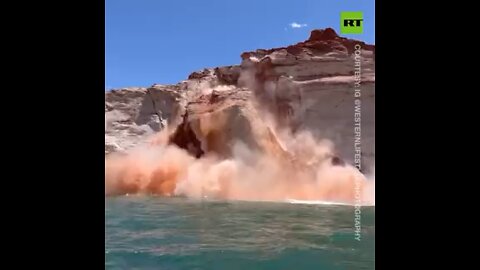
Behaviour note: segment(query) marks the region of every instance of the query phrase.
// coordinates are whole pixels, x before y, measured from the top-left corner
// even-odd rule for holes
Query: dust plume
[[[212,152],[197,158],[175,145],[162,143],[136,149],[127,154],[113,154],[106,159],[106,195],[115,195],[141,193],[168,196],[185,196],[195,198],[205,198],[239,200],[257,200],[282,201],[290,199],[301,200],[317,200],[350,203],[355,203],[356,185],[360,185],[363,195],[362,204],[372,204],[371,192],[372,184],[354,167],[346,164],[336,165],[332,163],[332,146],[328,141],[316,142],[309,133],[301,133],[284,142],[284,146],[290,153],[288,157],[270,155],[253,151],[240,141],[234,143],[232,157],[222,159]]]
[[[274,201],[299,200],[326,201],[353,204],[374,204],[374,179],[369,179],[354,167],[346,163],[336,156],[334,146],[330,141],[317,139],[307,131],[294,132],[287,127],[288,123],[280,123],[278,112],[282,110],[275,98],[278,89],[273,89],[272,82],[262,83],[254,73],[245,73],[242,78],[254,92],[252,99],[244,106],[231,106],[217,113],[205,113],[195,119],[195,123],[185,122],[174,128],[167,127],[152,138],[151,144],[133,150],[126,154],[112,154],[106,157],[106,172],[105,179],[106,195],[116,195],[140,193],[167,196],[184,196],[194,198],[204,198],[234,200]],[[226,130],[234,130],[235,136],[230,135]],[[285,96],[292,92],[287,88]],[[238,128],[243,125],[249,128]],[[234,119],[248,119],[242,121]]]

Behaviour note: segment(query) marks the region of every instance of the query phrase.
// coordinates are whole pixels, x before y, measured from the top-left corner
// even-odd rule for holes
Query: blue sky
[[[340,11],[364,11],[364,34],[348,36],[375,44],[374,29],[374,0],[226,0],[105,0],[105,89],[135,86],[147,87],[155,83],[164,84],[173,84],[185,79],[192,72],[207,67],[240,64],[240,53],[261,48],[269,48],[290,45],[307,39],[312,29],[331,27],[340,33]]]

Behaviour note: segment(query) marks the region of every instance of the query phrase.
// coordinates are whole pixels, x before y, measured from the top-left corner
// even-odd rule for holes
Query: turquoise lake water
[[[218,270],[239,269],[245,270],[258,269],[292,270],[305,269],[325,270],[334,269],[354,270],[359,269],[375,269],[375,207],[361,207],[362,232],[360,241],[355,239],[354,224],[354,206],[311,205],[267,202],[235,202],[201,201],[182,198],[168,198],[141,196],[106,197],[105,269],[207,269]]]

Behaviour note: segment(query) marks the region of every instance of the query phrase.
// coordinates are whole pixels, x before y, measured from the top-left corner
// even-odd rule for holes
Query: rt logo
[[[362,34],[363,32],[363,12],[341,12],[341,25],[340,29],[342,34]]]

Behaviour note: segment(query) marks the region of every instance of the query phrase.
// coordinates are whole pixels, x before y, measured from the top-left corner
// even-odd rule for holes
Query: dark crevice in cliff
[[[197,158],[199,158],[205,154],[201,147],[201,143],[196,136],[196,135],[187,119],[188,119],[188,113],[184,114],[182,123],[176,128],[175,132],[171,135],[169,139],[169,143],[174,144],[183,149],[187,150],[189,153]]]

